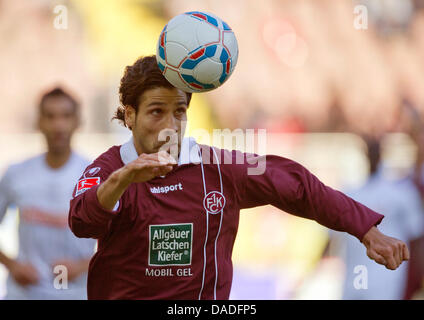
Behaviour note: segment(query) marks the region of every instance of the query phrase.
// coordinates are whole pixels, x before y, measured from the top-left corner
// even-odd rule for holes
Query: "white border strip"
[[[209,215],[207,211],[206,214],[206,235],[204,245],[204,263],[202,279],[202,283],[201,288],[199,294],[199,298],[197,299],[201,300],[201,296],[204,288],[205,277],[206,263],[206,250],[208,235],[209,223],[208,225]],[[200,160],[202,175],[203,185],[205,198],[207,193],[206,188],[205,178],[204,171],[203,161],[200,150],[199,146],[197,145],[200,158]]]
[[[215,241],[214,247],[215,263],[215,268],[216,274],[215,278],[214,291],[214,300],[216,300],[216,290],[218,278],[218,271],[217,262],[216,251],[217,242],[220,232],[222,224],[223,216],[223,208],[220,213],[221,215],[220,220],[220,224],[217,235]],[[220,179],[220,184],[221,194],[223,197],[223,189],[222,176],[221,174],[219,160],[217,156],[214,148],[212,146],[212,148],[215,158],[217,161],[218,170]]]

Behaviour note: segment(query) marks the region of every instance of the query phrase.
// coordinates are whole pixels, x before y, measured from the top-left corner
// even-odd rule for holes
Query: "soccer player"
[[[19,210],[19,250],[17,258],[13,259],[0,252],[0,261],[9,270],[6,299],[29,299],[33,300],[48,299],[86,299],[86,278],[89,260],[94,253],[95,241],[91,239],[78,239],[70,231],[67,224],[69,204],[75,182],[90,162],[71,150],[71,138],[79,123],[79,104],[72,96],[60,88],[56,88],[42,95],[39,105],[38,125],[47,143],[47,152],[9,167],[0,182],[0,221],[2,220],[9,205],[16,205]]]
[[[326,186],[301,165],[288,159],[272,155],[260,156],[199,145],[190,137],[175,139],[184,135],[184,122],[191,95],[173,87],[162,75],[153,55],[139,59],[126,69],[120,85],[120,98],[122,105],[115,114],[132,132],[132,139],[121,146],[114,146],[95,160],[85,171],[93,173],[82,177],[75,188],[69,216],[70,227],[76,236],[98,239],[98,250],[90,262],[88,277],[88,299],[228,299],[232,281],[232,251],[237,232],[240,209],[269,204],[295,215],[313,220],[332,229],[348,232],[362,242],[370,258],[390,269],[395,269],[410,256],[408,250],[403,242],[380,233],[376,226],[382,221],[382,216],[341,193]],[[259,174],[263,166],[265,171]]]
[[[410,177],[399,180],[391,180],[385,177],[381,163],[380,141],[374,138],[366,138],[367,146],[367,154],[370,170],[370,176],[366,183],[358,189],[348,192],[349,196],[375,210],[384,212],[385,218],[379,226],[380,230],[406,242],[421,236],[424,230],[424,218],[422,205],[419,193]],[[403,264],[395,271],[388,270],[379,265],[372,263],[366,256],[361,244],[347,234],[336,234],[334,239],[339,239],[343,252],[343,256],[346,268],[346,275],[343,288],[343,299],[354,300],[362,299],[371,300],[377,299],[390,300],[398,300],[403,299],[406,287],[408,264]],[[367,290],[358,290],[355,280],[358,276],[354,269],[358,266],[365,266],[367,270]]]

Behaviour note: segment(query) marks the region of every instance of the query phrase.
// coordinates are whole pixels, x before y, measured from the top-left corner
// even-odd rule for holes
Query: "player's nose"
[[[178,119],[176,119],[173,115],[169,115],[166,119],[164,129],[166,130],[178,132],[179,130],[179,123]]]
[[[169,128],[165,128],[159,132],[158,139],[158,140],[164,142],[162,143],[167,143],[171,142],[172,143],[178,141],[178,130],[173,129]]]

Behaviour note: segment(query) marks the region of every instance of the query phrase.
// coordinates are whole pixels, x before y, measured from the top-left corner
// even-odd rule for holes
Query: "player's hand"
[[[115,206],[125,191],[131,183],[136,183],[149,181],[157,176],[163,176],[170,172],[177,163],[175,159],[171,155],[164,151],[152,154],[141,154],[137,159],[112,173],[105,182],[101,184],[97,190],[97,197],[99,202],[102,207],[108,210],[112,210]]]
[[[17,283],[22,286],[25,286],[38,283],[39,279],[37,270],[29,263],[21,263],[17,261],[15,261],[9,266],[9,271],[12,276]]]
[[[379,231],[376,227],[372,227],[365,235],[362,240],[362,243],[367,247],[367,253],[368,257],[380,264],[384,265],[388,269],[394,270],[398,268],[403,261],[409,260],[409,250],[404,242],[394,238],[385,235]]]
[[[68,281],[72,281],[82,274],[82,273],[86,271],[87,267],[86,268],[86,263],[80,262],[82,261],[78,261],[63,259],[65,260],[61,260],[55,261],[56,262],[52,265],[53,271],[55,267],[60,265],[65,267],[67,271],[67,279]]]
[[[170,172],[177,163],[173,157],[168,153],[164,151],[160,151],[160,152],[152,154],[141,154],[137,159],[130,163],[126,165],[123,169],[121,179],[125,180],[126,182],[131,183],[143,182],[148,181],[158,176],[163,176]]]

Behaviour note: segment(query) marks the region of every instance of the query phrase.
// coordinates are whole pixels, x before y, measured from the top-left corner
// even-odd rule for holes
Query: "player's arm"
[[[9,257],[0,250],[0,263],[4,265],[18,284],[23,285],[33,284],[38,282],[38,274],[34,267],[31,264],[21,263]],[[1,179],[0,182],[0,224],[3,219],[9,206],[13,201],[10,192],[11,179],[9,177],[11,173],[9,169]]]
[[[9,168],[0,180],[0,223],[1,223],[6,213],[7,209],[11,204],[13,202],[12,198],[10,194],[11,173],[11,169]]]
[[[257,158],[265,162],[266,169],[262,175],[249,175],[245,172],[243,189],[241,193],[241,208],[251,207],[259,205],[270,204],[297,216],[313,220],[331,229],[346,232],[358,238],[366,246],[368,256],[377,262],[383,264],[390,269],[396,269],[403,260],[409,259],[409,251],[403,242],[385,235],[378,231],[376,227],[384,217],[340,192],[324,185],[321,181],[301,165],[291,160],[276,156],[266,156]]]
[[[10,273],[16,282],[21,285],[24,286],[37,283],[39,280],[38,273],[36,269],[32,265],[28,263],[22,263],[10,258],[0,251],[0,263],[3,264]]]
[[[4,265],[7,269],[10,269],[12,267],[14,260],[5,255],[1,250],[0,253],[0,263]]]
[[[112,173],[105,182],[101,184],[97,190],[97,197],[102,207],[109,210],[113,209],[123,194],[131,183],[144,182],[153,179],[154,177],[164,175],[171,171],[176,162],[167,152],[161,152],[154,154],[143,154],[134,161]]]
[[[69,218],[69,225],[76,236],[90,238],[100,238],[107,232],[109,223],[119,212],[122,205],[119,201],[131,183],[145,182],[154,178],[154,177],[164,175],[171,171],[176,162],[167,152],[160,152],[155,154],[142,154],[134,161],[115,171],[108,173],[107,170],[100,171],[101,179],[102,183],[75,197],[71,202]]]
[[[67,276],[69,281],[72,281],[78,277],[82,274],[88,271],[88,268],[90,260],[89,258],[84,258],[86,259],[74,260],[64,259],[55,261],[52,266],[53,270],[57,266],[65,266],[67,271]]]

